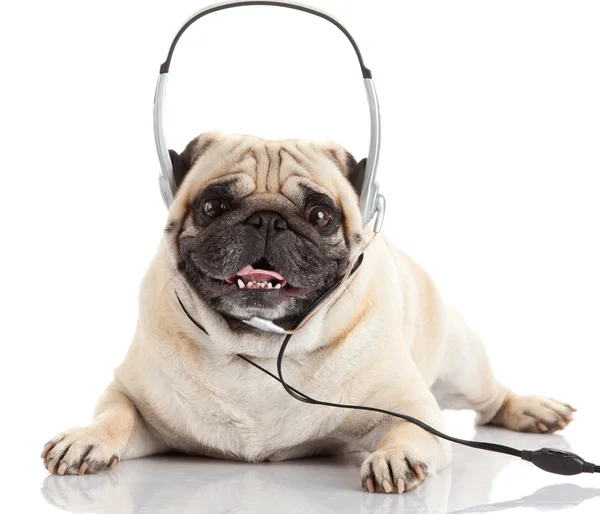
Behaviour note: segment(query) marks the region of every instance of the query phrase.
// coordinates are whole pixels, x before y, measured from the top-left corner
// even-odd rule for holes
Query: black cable
[[[530,462],[543,470],[557,474],[572,475],[584,472],[591,473],[600,472],[600,466],[586,462],[576,454],[557,449],[545,448],[533,451],[521,450],[511,447],[494,443],[466,440],[450,436],[430,426],[418,419],[408,415],[373,407],[329,402],[314,399],[288,384],[283,377],[282,363],[284,354],[293,334],[287,334],[283,341],[277,359],[277,376],[252,361],[243,355],[237,354],[242,359],[265,373],[282,384],[285,391],[296,400],[309,404],[356,410],[376,412],[396,417],[412,423],[432,434],[443,439],[468,447],[514,456]]]
[[[282,343],[277,358],[277,376],[241,354],[236,354],[237,356],[282,384],[285,391],[295,399],[304,403],[347,409],[376,412],[396,417],[414,424],[428,432],[438,437],[467,447],[519,457],[523,460],[531,462],[539,468],[552,473],[564,475],[575,475],[583,472],[590,473],[600,472],[600,466],[587,462],[574,453],[552,448],[542,448],[538,450],[519,450],[515,448],[494,443],[466,440],[450,436],[430,426],[418,419],[408,415],[373,407],[338,403],[316,400],[288,384],[283,377],[282,363],[285,351],[293,334],[287,334]],[[207,332],[189,313],[178,296],[176,295],[182,309],[193,324],[207,335]],[[299,326],[303,319],[322,301],[325,294],[300,317],[300,322],[295,326]],[[352,271],[354,273],[362,261],[362,257]]]
[[[408,421],[437,436],[452,442],[475,448],[481,448],[500,453],[516,456],[520,456],[520,451],[510,447],[493,443],[485,443],[460,439],[445,434],[418,419],[408,415],[373,407],[355,405],[321,401],[310,397],[294,389],[294,393],[299,393],[303,396],[290,392],[291,388],[284,380],[282,367],[283,357],[288,344],[291,338],[292,334],[288,334],[285,338],[280,349],[277,360],[277,370],[279,377],[279,381],[287,392],[300,401],[313,404],[341,408],[356,410],[362,410],[381,413],[393,416]]]
[[[519,457],[524,460],[531,462],[539,468],[552,473],[566,475],[573,475],[585,472],[589,473],[600,472],[600,466],[586,462],[576,454],[557,449],[545,448],[533,451],[521,450],[511,447],[494,443],[482,442],[460,439],[446,434],[409,415],[372,407],[338,403],[316,400],[288,384],[283,377],[282,363],[286,348],[293,334],[287,334],[283,341],[277,359],[277,376],[244,356],[237,354],[242,359],[281,383],[285,391],[296,400],[309,404],[356,410],[376,412],[396,417],[412,423],[436,436],[454,443],[473,448],[488,451]]]
[[[198,323],[196,321],[190,314],[185,307],[183,303],[177,294],[178,293],[175,293],[180,306],[189,319],[191,320],[194,325],[207,335],[208,335],[208,332]]]
[[[459,444],[461,444],[478,449],[485,449],[515,456],[520,456],[520,451],[510,447],[492,443],[486,443],[459,439],[445,434],[417,419],[407,415],[372,407],[351,405],[320,401],[312,398],[287,384],[281,375],[278,377],[264,368],[243,355],[238,354],[236,355],[242,359],[271,377],[281,383],[288,394],[300,401],[309,404],[351,409],[377,412],[397,417],[413,423],[427,431],[437,436]],[[279,358],[278,359],[278,372],[280,371]],[[285,337],[289,341],[291,334]]]

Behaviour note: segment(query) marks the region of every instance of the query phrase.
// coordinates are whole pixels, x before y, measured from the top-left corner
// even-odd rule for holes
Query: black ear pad
[[[348,178],[360,197],[362,189],[364,183],[366,167],[367,159],[365,158],[359,161],[354,169],[350,174]]]
[[[176,151],[169,149],[169,153],[172,165],[173,172],[173,176],[176,187],[180,186],[186,173],[185,165],[180,155]]]

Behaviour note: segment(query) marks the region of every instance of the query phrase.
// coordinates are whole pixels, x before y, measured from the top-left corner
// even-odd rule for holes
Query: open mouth
[[[240,270],[233,276],[226,279],[226,282],[237,285],[239,289],[279,290],[285,287],[287,282],[282,275],[275,271],[266,259],[262,258],[251,265],[247,265]]]

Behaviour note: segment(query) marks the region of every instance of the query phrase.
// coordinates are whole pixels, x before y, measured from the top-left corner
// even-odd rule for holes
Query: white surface
[[[437,476],[428,478],[419,489],[403,495],[370,494],[360,490],[359,467],[366,454],[350,454],[344,456],[273,463],[253,464],[174,456],[149,458],[122,462],[112,471],[93,476],[47,476],[39,461],[35,467],[17,475],[18,486],[9,488],[4,492],[3,504],[18,506],[15,512],[53,513],[61,509],[77,513],[124,514],[222,512],[274,514],[285,513],[386,513],[397,512],[429,514],[501,512],[530,513],[568,510],[574,514],[600,512],[600,481],[597,475],[566,477],[547,474],[529,464],[510,457],[482,452],[453,445],[453,464]],[[449,429],[453,434],[530,449],[546,446],[575,451],[586,458],[598,457],[596,432],[592,424],[594,417],[580,414],[563,436],[518,434],[501,429],[483,427],[474,431],[467,414],[448,415]]]
[[[578,419],[568,431],[568,441],[589,460],[600,461],[594,431],[599,421],[596,384],[600,302],[599,188],[600,94],[600,5],[597,1],[409,2],[326,0],[314,2],[341,19],[355,36],[376,81],[383,117],[380,180],[389,203],[384,231],[432,274],[445,297],[460,309],[485,340],[498,375],[518,391],[556,396],[579,407]],[[94,404],[126,350],[135,326],[137,286],[157,246],[166,214],[156,185],[159,171],[152,133],[152,100],[158,68],[179,25],[203,3],[199,0],[171,2],[111,1],[96,3],[63,0],[7,2],[0,4],[2,176],[0,278],[0,340],[2,344],[0,387],[3,495],[7,512],[52,510],[37,491],[45,476],[38,455],[43,444],[58,431],[87,422]],[[180,149],[199,132],[216,128],[271,137],[333,138],[343,143],[360,159],[368,147],[368,111],[357,63],[345,39],[324,21],[278,9],[254,8],[215,15],[187,34],[174,58],[168,93],[167,134],[173,148]],[[100,483],[107,494],[144,503],[130,478],[149,483],[158,496],[171,492],[170,501],[184,501],[186,494],[211,495],[213,481],[239,475],[239,487],[220,482],[224,498],[261,496],[266,503],[273,488],[284,491],[269,505],[276,505],[288,493],[293,500],[339,510],[345,505],[365,510],[395,510],[397,498],[368,497],[358,492],[356,470],[349,464],[313,469],[305,462],[256,466],[199,462],[167,465],[176,475],[165,481],[161,466],[145,475],[145,462],[120,464],[112,478],[56,479],[50,489],[69,483],[68,498]],[[494,482],[483,474],[502,459],[466,451],[456,456],[448,502],[451,510],[480,503],[514,500],[561,480],[517,462],[505,467]],[[587,487],[600,482],[600,477],[583,477],[575,481]],[[578,508],[598,512],[597,500],[587,500]],[[431,493],[440,494],[448,484],[440,476]],[[199,488],[192,478],[207,481],[208,489]]]

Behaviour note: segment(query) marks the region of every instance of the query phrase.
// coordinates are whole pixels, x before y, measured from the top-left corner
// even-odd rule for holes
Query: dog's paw
[[[361,476],[362,486],[370,492],[401,493],[414,489],[424,481],[428,473],[428,466],[403,448],[393,448],[384,450],[378,450],[371,454],[363,463],[361,469]]]
[[[41,457],[47,470],[52,474],[65,475],[63,474],[78,475],[97,473],[104,470],[112,470],[119,460],[119,452],[108,435],[98,428],[90,427],[74,428],[57,436],[47,443],[42,452]]]
[[[515,431],[541,433],[551,433],[565,428],[573,419],[573,413],[577,410],[568,404],[541,396],[527,396],[511,395],[505,402],[489,424],[499,425]]]

